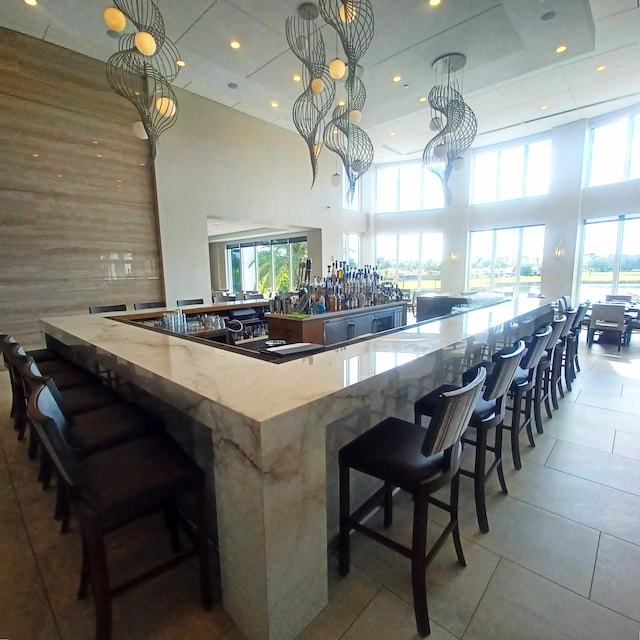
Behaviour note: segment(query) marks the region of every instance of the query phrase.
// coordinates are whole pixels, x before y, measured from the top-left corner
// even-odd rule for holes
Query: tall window
[[[298,269],[300,261],[307,257],[307,238],[303,237],[293,238],[277,239],[226,245],[227,278],[231,290],[236,292],[256,290],[268,296],[274,293],[281,293],[293,290],[297,285]]]
[[[443,244],[443,233],[424,233],[422,234],[378,235],[376,239],[376,267],[383,280],[394,282],[399,288],[426,291],[440,290],[441,286],[440,272],[441,268]]]
[[[640,216],[623,216],[615,219],[590,221],[584,223],[582,262],[579,293],[580,299],[595,301],[604,301],[607,294],[629,294],[635,296],[640,296]]]
[[[624,117],[612,122],[595,126],[590,129],[588,154],[587,186],[591,187],[640,178],[640,114]]]
[[[544,244],[544,225],[470,232],[470,245],[467,275],[467,288],[471,290],[494,291],[515,295],[539,292]]]
[[[474,154],[472,172],[471,204],[479,204],[548,194],[551,162],[551,139],[545,139],[540,141],[481,152]]]
[[[396,166],[378,168],[376,172],[376,204],[375,209],[377,213],[384,213],[426,210],[444,207],[444,198],[442,184],[439,178],[420,163],[414,162]]]
[[[360,266],[361,258],[361,235],[356,233],[350,233],[348,232],[343,234],[343,258],[349,266],[356,267]]]

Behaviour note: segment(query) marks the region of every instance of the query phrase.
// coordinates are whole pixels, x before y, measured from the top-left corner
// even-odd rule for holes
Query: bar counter
[[[42,318],[40,326],[51,343],[58,342],[83,359],[98,362],[206,427],[211,433],[216,509],[224,608],[249,640],[287,640],[295,638],[327,604],[327,544],[337,531],[337,452],[341,446],[388,415],[412,419],[414,400],[445,380],[454,380],[474,348],[509,335],[527,334],[537,318],[550,313],[549,305],[542,300],[524,298],[424,323],[278,365],[94,315]]]

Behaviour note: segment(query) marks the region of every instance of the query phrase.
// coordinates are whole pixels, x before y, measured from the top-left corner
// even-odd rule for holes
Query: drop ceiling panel
[[[585,58],[562,67],[569,87],[574,88],[587,86],[592,84],[596,86],[604,82],[609,82],[615,78],[619,78],[630,72],[640,70],[640,53],[636,44],[591,57]],[[605,65],[606,69],[597,72],[598,65]]]
[[[605,17],[637,8],[637,0],[590,0],[591,9],[594,20],[597,21]]]
[[[467,64],[464,70],[465,74],[476,68],[511,54],[522,50],[523,44],[518,34],[514,29],[507,15],[502,6],[497,6],[492,9],[483,13],[474,19],[462,23],[446,32],[436,35],[420,45],[416,46],[416,50],[430,63],[436,58],[448,52],[459,52],[467,55]]]
[[[277,34],[230,4],[219,1],[195,24],[181,40],[181,47],[232,71],[246,77],[288,49],[283,29],[282,34]],[[232,50],[228,43],[235,38],[241,42],[242,46],[239,50]]]
[[[640,103],[640,71],[634,71],[617,78],[613,78],[609,81],[601,82],[596,85],[592,85],[574,88],[573,93],[576,103],[580,106],[586,106],[597,102],[610,101],[620,97],[631,97],[636,103]],[[605,112],[612,109],[605,106],[601,112]]]

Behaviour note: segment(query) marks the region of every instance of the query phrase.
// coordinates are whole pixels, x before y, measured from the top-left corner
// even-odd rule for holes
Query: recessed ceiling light
[[[429,5],[432,6],[438,6],[441,2],[441,0],[429,0]]]
[[[337,102],[338,106],[345,106],[346,104],[345,100],[341,100]]]
[[[241,43],[237,40],[234,40],[230,41],[230,47],[233,49],[237,49],[241,48]]]
[[[214,221],[214,225],[219,225],[220,223],[219,221],[215,220]]]
[[[548,105],[544,104],[540,106],[541,111],[542,110],[546,110],[548,109]]]
[[[555,48],[556,53],[563,53],[567,51],[567,46],[565,45],[560,45]]]
[[[275,101],[271,101],[271,104],[270,102],[272,108],[277,108],[279,107],[279,103],[278,102],[274,100]]]
[[[24,3],[29,6],[36,6],[37,4],[37,0],[24,0]]]
[[[392,78],[393,82],[399,82],[403,79],[402,78],[400,75],[396,75]]]
[[[423,96],[419,98],[419,102],[423,103],[427,101],[427,97]]]
[[[182,60],[183,59],[180,59],[176,60],[176,65],[181,68],[186,66],[186,61]]]
[[[599,65],[596,69],[596,71],[601,72],[605,70],[606,69],[606,65]]]
[[[295,82],[300,82],[301,80],[301,75],[297,73],[295,73],[294,75],[293,73],[292,80]]]
[[[389,136],[394,136],[396,135],[395,132],[391,131],[390,133],[389,131]]]

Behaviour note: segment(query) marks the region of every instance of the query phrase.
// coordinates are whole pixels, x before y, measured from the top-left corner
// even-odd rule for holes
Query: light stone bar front
[[[337,530],[337,451],[339,447],[389,414],[412,419],[412,401],[441,382],[458,374],[447,363],[461,362],[469,347],[508,332],[525,334],[535,319],[549,313],[548,304],[536,299],[520,299],[439,320],[411,326],[399,331],[282,364],[271,363],[93,315],[48,318],[40,321],[44,333],[82,358],[97,362],[211,429],[217,522],[224,608],[249,640],[289,640],[295,638],[327,604],[327,543]]]

